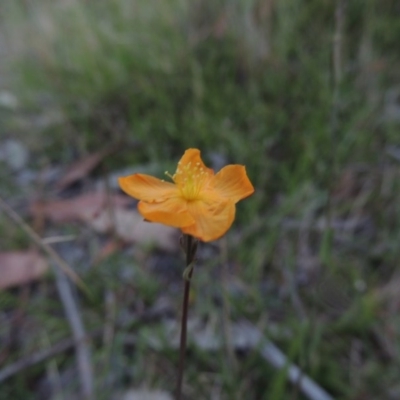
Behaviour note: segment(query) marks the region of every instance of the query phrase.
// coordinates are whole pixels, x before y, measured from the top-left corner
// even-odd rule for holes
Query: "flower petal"
[[[163,201],[168,198],[177,196],[178,191],[176,187],[173,183],[165,182],[157,178],[143,174],[136,174],[119,178],[118,181],[122,190],[130,196],[140,200],[158,202]]]
[[[225,234],[232,224],[235,216],[235,206],[233,202],[229,200],[221,202],[213,202],[209,203],[202,201],[188,202],[188,211],[195,221],[193,225],[181,228],[183,232],[191,235],[205,242],[216,240]]]
[[[189,213],[187,209],[186,202],[182,198],[174,197],[161,202],[155,203],[148,203],[144,201],[140,201],[138,205],[138,210],[145,219],[151,222],[155,222],[174,227],[181,228],[191,225],[195,222],[193,218]]]
[[[178,184],[183,183],[187,177],[187,173],[192,174],[195,168],[197,169],[198,173],[204,172],[206,174],[210,177],[214,176],[214,171],[211,169],[206,167],[200,156],[200,150],[196,149],[191,148],[191,149],[186,150],[184,154],[180,160],[174,177],[174,181]]]
[[[221,197],[229,199],[235,203],[244,198],[249,196],[254,192],[254,188],[247,176],[245,167],[241,165],[228,165],[220,170],[212,179],[209,186],[213,187],[213,191],[217,192]]]

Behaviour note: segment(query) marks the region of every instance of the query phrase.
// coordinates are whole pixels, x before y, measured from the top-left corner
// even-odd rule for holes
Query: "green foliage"
[[[36,166],[43,158],[58,163],[68,161],[80,152],[92,152],[118,140],[128,144],[109,165],[114,169],[140,164],[172,167],[187,147],[201,148],[207,163],[244,163],[257,191],[253,197],[238,205],[235,227],[225,243],[228,255],[200,261],[202,267],[195,271],[194,312],[206,320],[220,319],[224,301],[229,301],[232,320],[267,321],[268,333],[290,358],[337,399],[383,398],[398,382],[396,351],[388,363],[381,354],[392,331],[398,340],[400,323],[379,296],[380,289],[395,276],[400,250],[398,163],[386,157],[387,147],[398,144],[399,121],[387,117],[387,92],[396,88],[400,70],[398,1],[347,0],[341,14],[334,2],[317,0],[247,1],[123,0],[27,2],[20,0],[5,4],[1,25],[8,51],[6,75],[21,104],[18,112],[4,114],[1,130],[8,128],[32,145]],[[152,307],[163,289],[172,295],[176,292],[138,262],[122,254],[90,269],[82,265],[81,277],[89,283],[93,299],[80,298],[87,327],[103,327],[106,318],[105,293],[115,294],[115,341],[111,343],[95,342],[94,358],[115,387],[145,384],[172,389],[174,353],[148,353],[145,342],[126,345],[126,330],[158,331],[159,327],[129,316],[132,309],[139,313]],[[285,371],[275,371],[257,353],[242,355],[237,370],[228,363],[225,348],[211,354],[193,349],[189,356],[187,389],[195,399],[210,399],[210,388],[219,388],[222,399],[248,398],[272,400],[302,397],[286,381]],[[68,327],[54,291],[45,285],[33,293],[26,311],[35,316],[35,321],[54,342],[68,335]],[[7,382],[3,393],[12,393],[13,400],[28,398],[29,381],[46,370],[42,365]],[[0,235],[4,248],[27,247],[27,238],[0,219]],[[234,269],[240,288],[222,287],[221,265]],[[19,293],[1,293],[0,312],[5,313],[18,306]],[[14,193],[17,186],[2,168],[0,175],[3,191]],[[142,255],[138,256],[145,264],[149,259]]]

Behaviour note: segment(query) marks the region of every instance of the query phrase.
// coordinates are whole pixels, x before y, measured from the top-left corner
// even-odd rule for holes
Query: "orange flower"
[[[180,228],[183,233],[191,235],[205,242],[215,240],[225,234],[232,224],[235,216],[235,204],[240,200],[252,194],[254,189],[246,174],[245,167],[240,165],[227,165],[215,175],[213,170],[206,167],[200,157],[200,151],[196,149],[188,149],[180,160],[176,171],[173,176],[166,173],[174,182],[167,182],[148,175],[136,174],[119,178],[119,184],[123,191],[129,195],[139,200],[138,209],[141,214],[146,220]]]

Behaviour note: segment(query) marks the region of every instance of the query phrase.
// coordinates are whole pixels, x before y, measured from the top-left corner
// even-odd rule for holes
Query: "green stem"
[[[189,301],[190,285],[191,279],[193,272],[193,264],[194,262],[197,244],[192,236],[186,234],[183,239],[184,246],[186,255],[186,269],[188,269],[187,274],[184,273],[184,291],[182,309],[181,325],[180,346],[180,351],[178,373],[176,393],[176,400],[181,400],[182,396],[182,386],[184,369],[186,350],[187,326],[188,307]]]

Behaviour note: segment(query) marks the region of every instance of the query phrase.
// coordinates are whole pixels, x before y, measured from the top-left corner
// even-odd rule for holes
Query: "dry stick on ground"
[[[62,301],[66,315],[72,331],[76,344],[77,365],[81,382],[81,386],[83,394],[85,400],[89,400],[94,399],[94,393],[93,374],[90,351],[87,343],[83,340],[86,336],[83,324],[77,304],[72,293],[70,285],[64,273],[58,268],[54,268],[56,282],[60,297]]]
[[[310,378],[297,366],[290,363],[288,359],[272,342],[266,341],[264,345],[261,348],[261,354],[271,365],[278,369],[286,368],[289,381],[297,386],[306,397],[312,400],[334,400],[324,389],[319,386]]]
[[[252,349],[256,352],[260,352],[263,358],[271,365],[278,370],[285,369],[287,373],[288,380],[294,385],[310,400],[333,400],[333,398],[321,387],[308,376],[296,365],[291,363],[289,358],[273,343],[264,337],[261,331],[254,325],[250,322],[245,320],[232,326],[233,330],[231,335],[234,348],[238,349]]]
[[[54,270],[57,286],[62,303],[76,343],[77,362],[83,395],[85,400],[89,400],[94,398],[93,389],[93,376],[90,353],[87,343],[83,340],[85,336],[85,332],[81,317],[66,276],[63,271],[74,278],[75,282],[81,282],[79,278],[68,265],[51,247],[45,244],[37,233],[28,225],[22,219],[4,200],[0,198],[0,208],[8,215],[10,219],[18,225],[32,240],[36,244],[46,252],[53,261]]]

